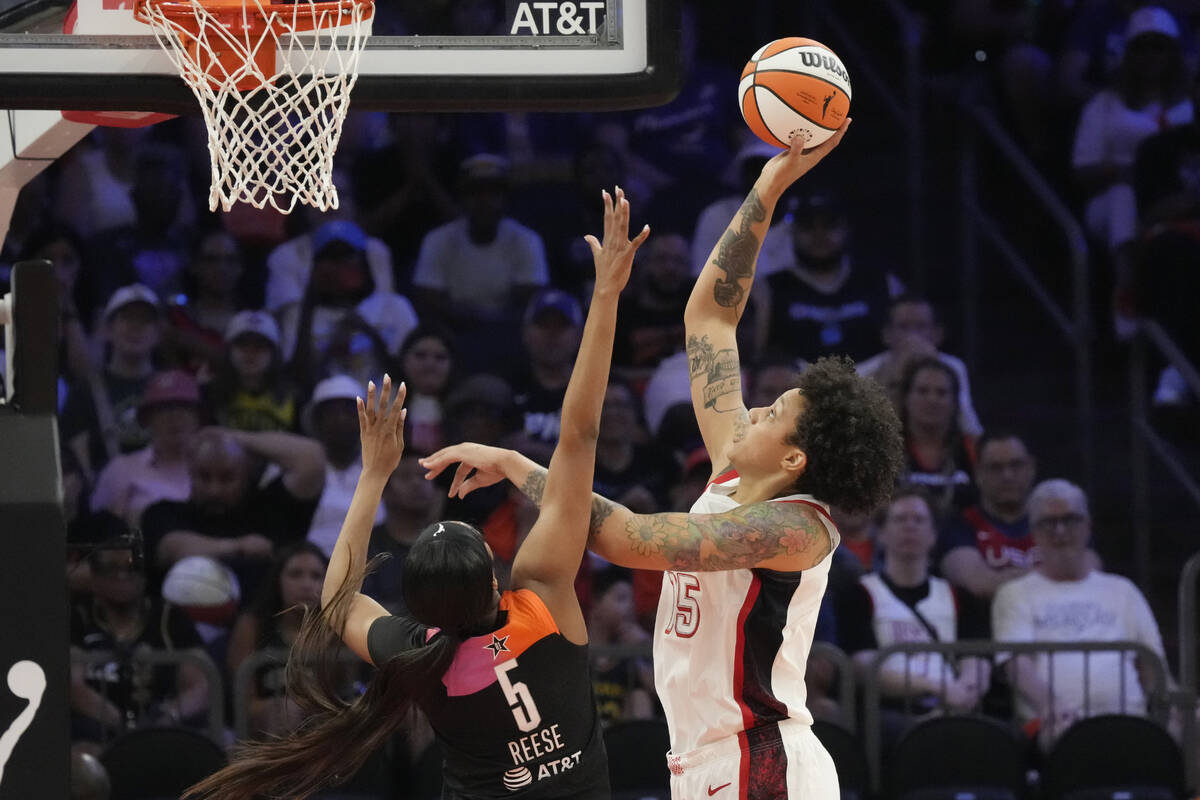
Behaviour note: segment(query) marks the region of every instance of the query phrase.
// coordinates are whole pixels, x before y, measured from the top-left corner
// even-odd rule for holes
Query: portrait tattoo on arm
[[[698,337],[693,334],[688,336],[686,346],[689,362],[689,374],[692,381],[702,376],[707,379],[702,389],[703,408],[711,408],[718,412],[739,411],[744,415],[745,411],[741,393],[740,368],[738,353],[735,348],[714,349],[707,335]],[[740,417],[735,423],[735,436],[738,426],[743,424]]]
[[[811,552],[814,564],[827,555],[831,547],[830,537],[823,523],[813,513],[789,504],[762,502],[742,507],[720,514],[693,514],[671,513],[634,516],[626,525],[630,549],[642,556],[660,556],[668,562],[670,569],[682,571],[714,571],[752,567],[773,558]]]
[[[766,219],[766,210],[759,198],[756,190],[752,189],[738,212],[739,225],[738,230],[727,229],[719,243],[717,254],[714,259],[714,264],[725,273],[724,277],[717,279],[714,285],[714,301],[721,307],[736,307],[744,300],[748,286],[743,286],[743,281],[754,278],[755,263],[760,245],[758,238],[751,231],[751,226]]]

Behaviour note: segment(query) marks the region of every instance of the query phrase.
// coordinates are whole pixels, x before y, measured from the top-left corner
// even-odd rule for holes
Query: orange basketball
[[[739,104],[743,117],[752,131],[766,143],[785,149],[794,136],[802,136],[809,148],[829,138],[843,122],[849,109],[851,86],[847,70],[838,56],[825,45],[807,38],[789,37],[769,42],[754,54],[743,71],[739,87]]]

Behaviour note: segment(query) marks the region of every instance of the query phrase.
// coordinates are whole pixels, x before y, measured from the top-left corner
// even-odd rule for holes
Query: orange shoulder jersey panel
[[[536,642],[550,635],[560,633],[557,625],[541,599],[534,591],[527,589],[505,591],[501,597],[500,608],[507,611],[508,615],[504,626],[495,632],[496,637],[508,637],[507,643],[508,653],[500,653],[498,660],[504,660],[518,656]]]

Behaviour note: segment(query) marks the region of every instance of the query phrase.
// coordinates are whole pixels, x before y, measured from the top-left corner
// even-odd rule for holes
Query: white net
[[[206,5],[197,0],[166,2],[143,0],[137,4],[139,17],[152,26],[156,37],[200,102],[207,127],[211,166],[210,208],[228,210],[238,201],[262,208],[268,204],[282,213],[290,213],[299,202],[324,210],[338,207],[338,195],[332,179],[333,160],[373,14],[373,0],[338,0],[332,3],[301,0],[285,4],[261,0]]]

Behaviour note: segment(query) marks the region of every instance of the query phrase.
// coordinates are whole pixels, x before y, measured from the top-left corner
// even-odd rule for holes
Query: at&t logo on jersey
[[[533,777],[528,768],[522,766],[508,770],[504,773],[503,782],[505,787],[512,792],[530,785],[533,781]]]

